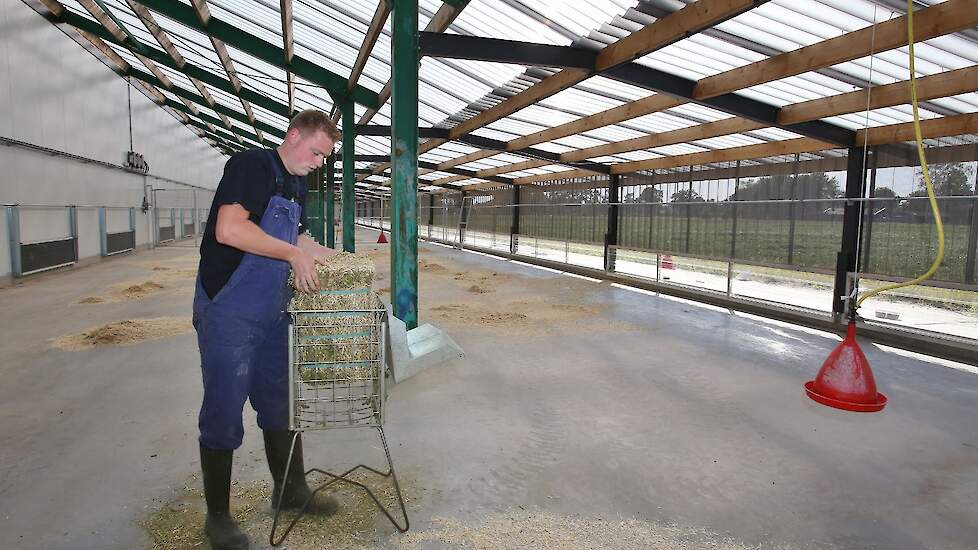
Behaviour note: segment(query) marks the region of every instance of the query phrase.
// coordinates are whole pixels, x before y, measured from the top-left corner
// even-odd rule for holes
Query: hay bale
[[[317,273],[319,277],[321,289],[328,290],[350,290],[371,287],[375,276],[375,270],[373,262],[368,256],[342,252],[329,258],[326,265],[317,265]],[[294,273],[290,273],[289,282],[295,289]]]
[[[368,362],[376,359],[377,351],[372,332],[378,301],[377,295],[371,289],[375,275],[374,262],[364,255],[341,253],[330,258],[326,265],[316,266],[321,290],[307,293],[296,290],[288,309],[295,314],[295,336],[297,345],[296,361],[303,363],[315,363],[298,369],[302,379],[313,384],[364,378],[376,378],[379,374],[379,364]],[[290,284],[294,287],[294,274],[290,274]]]

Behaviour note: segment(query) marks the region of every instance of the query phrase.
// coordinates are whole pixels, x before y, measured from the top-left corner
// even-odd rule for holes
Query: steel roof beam
[[[484,37],[426,32],[419,32],[419,53],[424,56],[498,62],[518,65],[584,69],[594,70],[598,52],[583,48],[542,44]]]

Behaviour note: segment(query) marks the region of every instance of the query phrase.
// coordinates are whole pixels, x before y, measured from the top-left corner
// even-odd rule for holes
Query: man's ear
[[[295,145],[301,138],[301,131],[297,128],[293,128],[287,132],[286,139],[290,145]]]

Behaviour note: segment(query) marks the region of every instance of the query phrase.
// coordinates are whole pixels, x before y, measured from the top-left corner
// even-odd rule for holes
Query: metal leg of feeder
[[[281,511],[281,506],[290,469],[291,469],[296,442],[300,434],[300,431],[295,431],[292,438],[285,471],[282,478],[281,490],[278,495],[272,495],[275,499],[274,508],[274,514],[272,528],[269,535],[269,542],[273,547],[282,544],[297,521],[304,512],[309,503],[309,500],[304,504],[299,513],[293,520],[277,542],[274,537]]]
[[[317,468],[313,468],[307,471],[305,475],[314,472],[327,476],[329,480],[312,490],[309,497],[286,528],[279,539],[275,541],[275,534],[281,509],[282,494],[278,495],[278,500],[275,510],[272,528],[269,537],[269,541],[272,546],[280,546],[302,516],[317,493],[340,482],[355,486],[363,489],[375,504],[397,530],[402,533],[407,532],[410,527],[405,505],[393,465],[387,441],[382,426],[377,426],[384,450],[388,465],[388,472],[383,472],[362,464],[353,467],[339,475]],[[391,478],[395,491],[403,520],[403,526],[399,523],[368,486],[348,478],[349,475],[361,469],[365,470],[384,478]],[[286,479],[290,468],[297,434],[293,438],[285,473]]]

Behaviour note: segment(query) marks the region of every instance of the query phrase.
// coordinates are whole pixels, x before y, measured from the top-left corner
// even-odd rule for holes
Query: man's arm
[[[295,274],[296,286],[300,291],[309,292],[319,289],[319,282],[315,267],[316,261],[312,255],[301,248],[271,236],[266,233],[249,219],[249,212],[239,204],[224,204],[219,207],[215,229],[216,240],[222,244],[233,247],[245,252],[281,260],[289,262]]]

